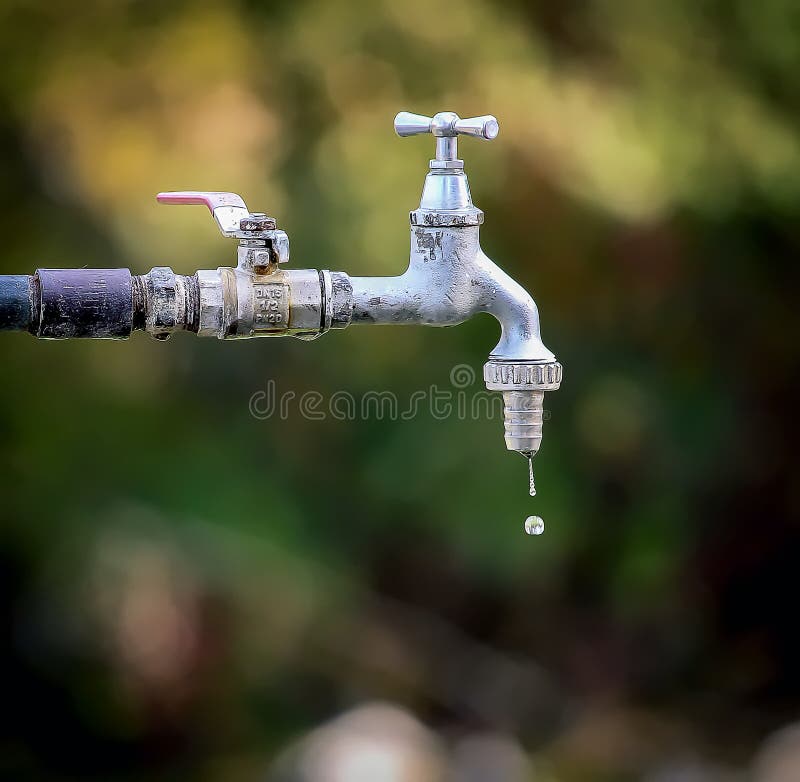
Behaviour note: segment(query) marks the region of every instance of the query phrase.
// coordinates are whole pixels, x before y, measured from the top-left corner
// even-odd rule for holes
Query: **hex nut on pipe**
[[[198,280],[199,296],[198,336],[223,338],[223,317],[224,311],[222,278],[219,270],[198,270],[196,275]]]

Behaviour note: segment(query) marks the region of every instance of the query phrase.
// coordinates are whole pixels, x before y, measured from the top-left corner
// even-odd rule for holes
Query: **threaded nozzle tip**
[[[533,455],[539,450],[542,438],[544,391],[512,390],[503,392],[504,406],[504,435],[507,449]]]

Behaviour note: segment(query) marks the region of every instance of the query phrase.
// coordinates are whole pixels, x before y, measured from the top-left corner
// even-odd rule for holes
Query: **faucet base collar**
[[[484,379],[487,389],[504,391],[515,390],[527,390],[540,391],[555,390],[560,387],[562,376],[562,365],[558,362],[538,363],[489,361],[484,366]]]
[[[410,225],[425,227],[455,227],[478,226],[484,223],[484,212],[475,206],[469,209],[450,212],[436,210],[418,209],[410,212]]]

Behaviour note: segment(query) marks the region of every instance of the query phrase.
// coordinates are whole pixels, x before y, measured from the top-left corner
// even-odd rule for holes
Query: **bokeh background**
[[[447,8],[419,0],[239,2],[84,0],[80,3],[0,2],[0,273],[32,273],[36,267],[170,266],[182,273],[234,263],[234,246],[220,237],[205,210],[158,207],[153,194],[168,189],[232,190],[277,218],[292,238],[292,267],[342,269],[354,274],[400,274],[409,253],[407,213],[417,202],[433,142],[393,136],[396,111],[495,113],[502,127],[495,143],[461,142],[475,201],[486,213],[483,248],[536,295],[546,341],[566,367],[563,388],[545,399],[550,415],[538,464],[539,497],[527,497],[525,463],[503,447],[501,420],[439,420],[425,411],[412,420],[253,419],[248,400],[272,379],[281,392],[392,390],[403,400],[434,383],[447,389],[453,365],[480,367],[499,334],[488,316],[451,330],[352,327],[309,344],[287,339],[222,343],[181,334],[162,344],[140,333],[127,342],[43,342],[18,333],[0,338],[0,601],[4,625],[0,662],[4,719],[0,763],[3,779],[357,782],[625,782],[796,782],[800,777],[800,681],[797,301],[800,243],[800,6],[791,0],[534,2],[469,0]],[[534,511],[547,521],[543,537],[525,537],[521,522]]]

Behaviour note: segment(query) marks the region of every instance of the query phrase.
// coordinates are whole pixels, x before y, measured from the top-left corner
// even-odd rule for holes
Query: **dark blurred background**
[[[56,3],[0,2],[0,273],[31,273],[38,267],[171,266],[180,273],[235,263],[234,245],[220,237],[205,210],[158,207],[153,194],[169,189],[233,190],[277,218],[292,240],[292,266],[397,275],[408,262],[408,210],[416,206],[433,142],[395,137],[391,122],[397,110],[497,115],[502,131],[494,143],[461,142],[475,201],[486,213],[483,249],[535,294],[546,341],[566,367],[563,388],[545,399],[550,416],[537,466],[539,497],[528,498],[524,462],[504,449],[501,420],[440,420],[424,411],[412,420],[254,419],[248,401],[272,379],[280,392],[392,390],[403,400],[433,384],[447,389],[452,366],[480,368],[499,333],[490,317],[447,330],[354,327],[307,344],[292,339],[222,343],[181,334],[164,344],[138,333],[128,342],[44,342],[14,333],[0,337],[0,599],[5,633],[0,653],[3,713],[0,772],[8,780],[299,780],[303,782],[597,782],[633,780],[652,782],[796,782],[800,777],[800,647],[796,576],[800,562],[797,295],[800,248],[800,6],[793,0],[539,2],[471,0],[447,7],[417,0],[156,3],[114,0]],[[545,518],[546,534],[528,539],[521,524],[530,512]]]

